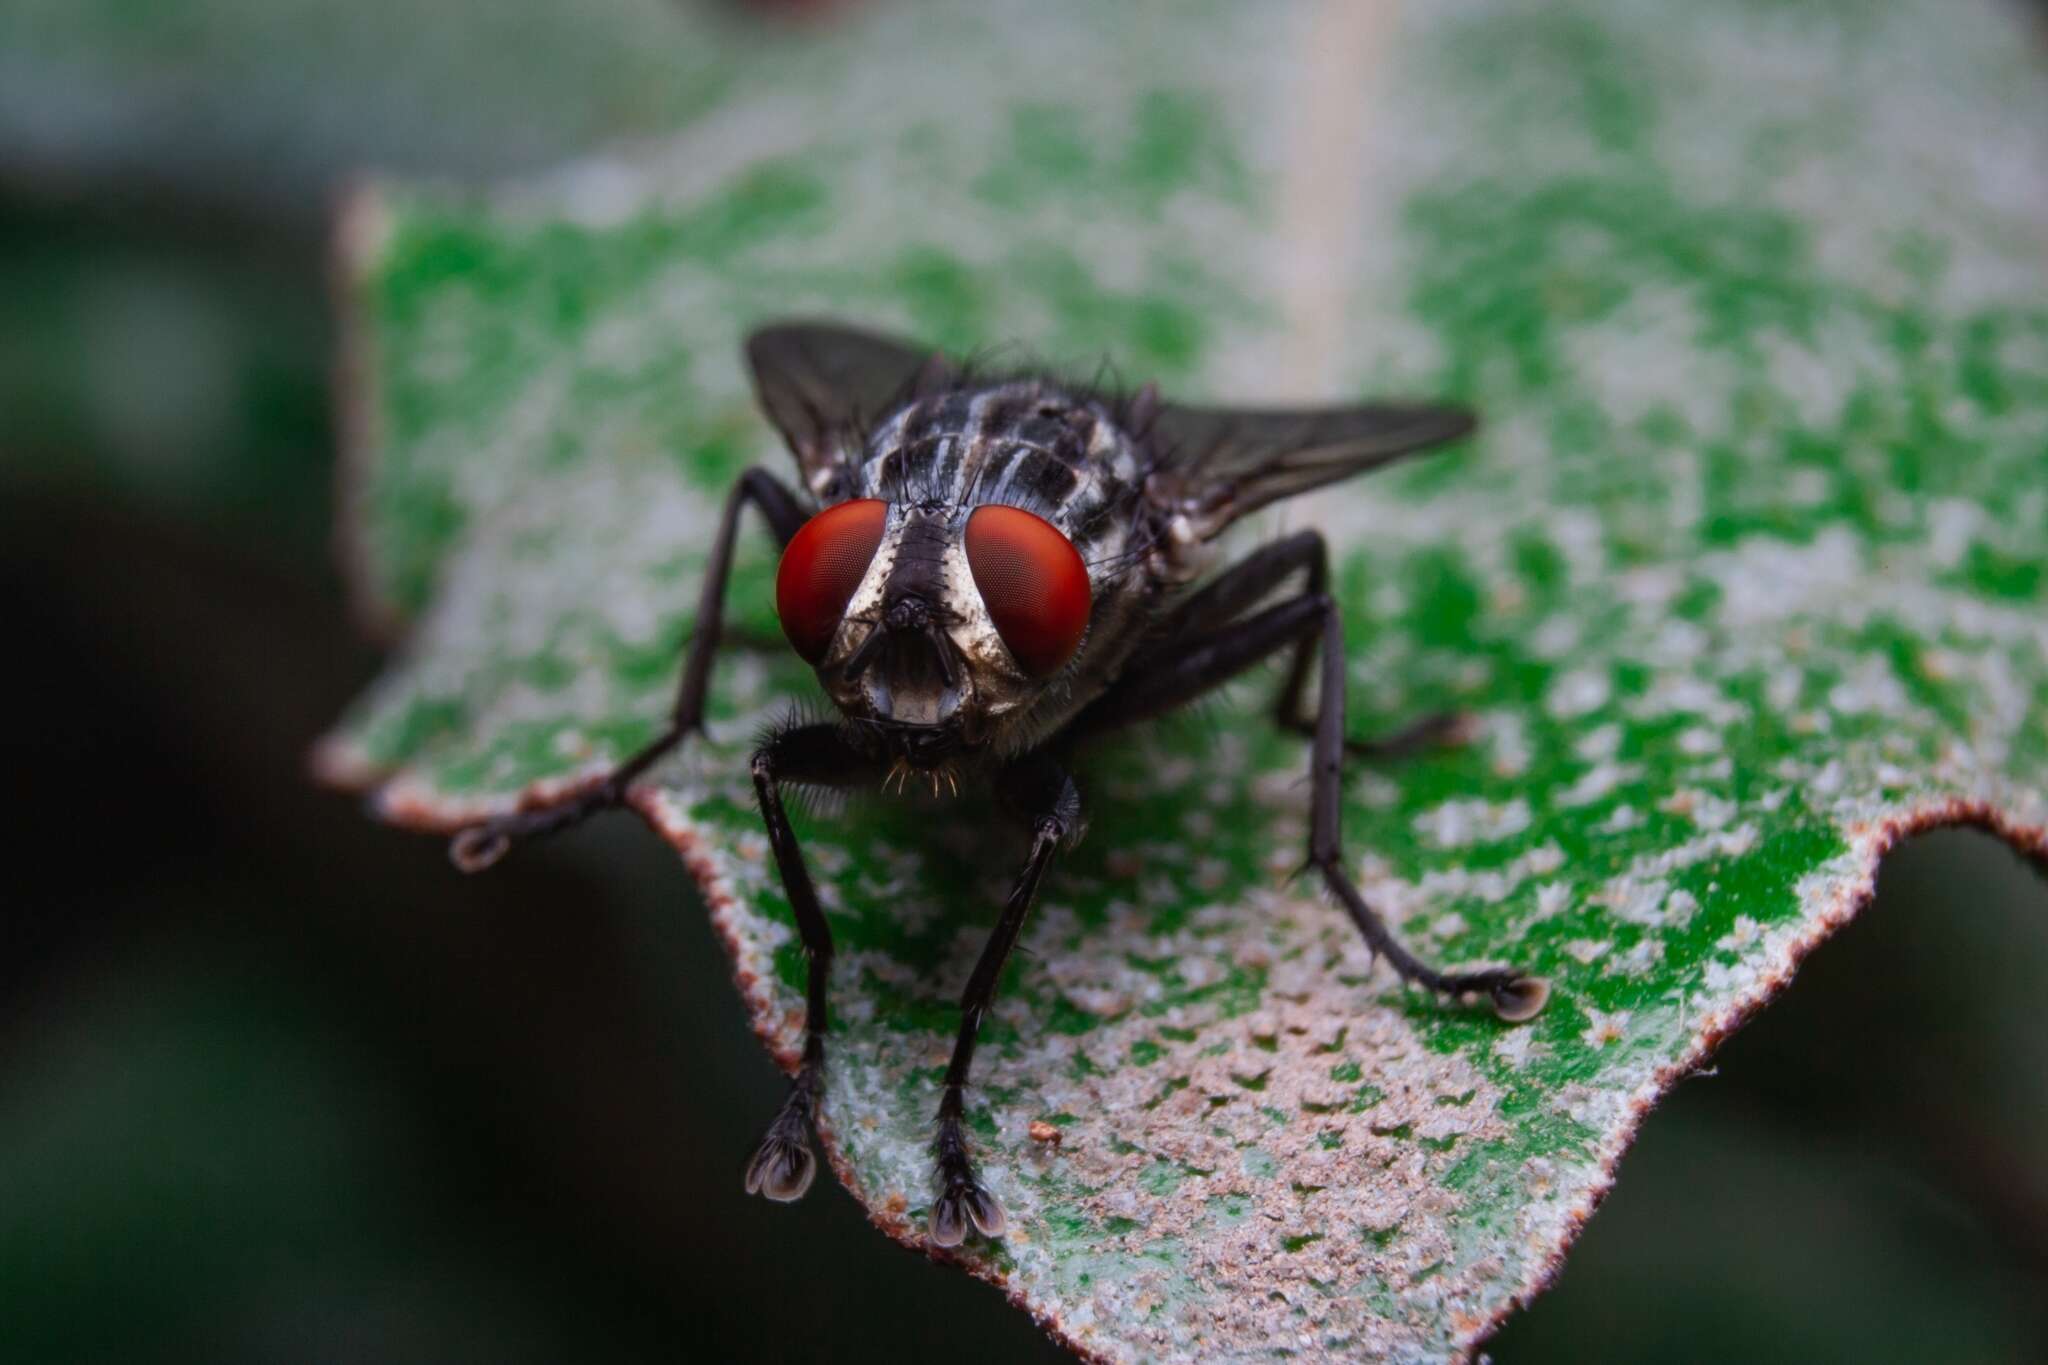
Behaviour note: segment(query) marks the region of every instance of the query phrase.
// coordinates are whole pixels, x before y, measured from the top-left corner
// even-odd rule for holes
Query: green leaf
[[[1164,14],[1145,8],[857,13],[792,81],[733,93],[712,134],[464,203],[403,191],[359,201],[347,229],[359,367],[355,540],[372,609],[417,618],[406,653],[321,750],[330,776],[370,788],[390,820],[442,831],[597,774],[659,728],[721,492],[745,463],[785,459],[750,405],[737,354],[748,327],[780,313],[829,313],[962,349],[1004,343],[1208,398],[1450,391],[1478,404],[1488,427],[1468,449],[1287,509],[1339,546],[1354,725],[1385,731],[1452,705],[1477,718],[1471,744],[1355,776],[1343,811],[1354,871],[1411,946],[1444,964],[1512,963],[1555,981],[1549,1009],[1525,1028],[1403,990],[1295,872],[1307,832],[1305,746],[1269,732],[1262,690],[1103,748],[1083,775],[1092,832],[1050,877],[982,1039],[970,1124],[1013,1233],[955,1256],[1080,1348],[1111,1359],[1461,1353],[1549,1279],[1649,1104],[1787,980],[1798,959],[1862,904],[1881,853],[1911,829],[1969,820],[2048,848],[2048,290],[2038,224],[2048,220],[2048,97],[2007,14],[1973,4],[1640,6],[1594,0],[1565,6],[1418,5],[1393,32],[1343,6]],[[835,1168],[885,1231],[922,1242],[931,1119],[960,989],[1021,849],[982,800],[903,796],[805,816],[800,827],[839,947],[825,1129]],[[701,883],[763,1042],[788,1066],[800,1042],[802,961],[746,779],[751,735],[816,686],[785,652],[735,646],[718,664],[711,742],[693,745],[635,797]],[[732,588],[741,634],[773,636],[767,538],[750,532]]]

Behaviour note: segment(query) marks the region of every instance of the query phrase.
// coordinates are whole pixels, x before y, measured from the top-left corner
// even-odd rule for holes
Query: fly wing
[[[1478,423],[1469,408],[1436,404],[1382,404],[1295,410],[1247,410],[1165,405],[1159,406],[1148,436],[1155,461],[1146,494],[1173,516],[1186,518],[1186,533],[1196,540],[1209,540],[1239,518],[1272,503],[1442,445],[1471,433]]]
[[[750,335],[745,347],[760,405],[798,460],[807,490],[824,501],[833,501],[848,484],[849,466],[860,458],[862,445],[870,426],[912,396],[951,383],[954,371],[939,354],[906,341],[825,322],[796,321],[766,326]]]

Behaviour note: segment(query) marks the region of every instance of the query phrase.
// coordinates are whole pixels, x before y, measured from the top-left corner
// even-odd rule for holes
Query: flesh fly
[[[811,1143],[824,1077],[831,934],[782,800],[785,785],[958,791],[963,783],[987,783],[1028,832],[1030,848],[961,998],[961,1020],[936,1117],[930,1240],[941,1247],[1005,1234],[1004,1208],[979,1180],[962,1118],[977,1032],[1040,884],[1057,852],[1081,833],[1083,801],[1068,764],[1093,739],[1186,705],[1268,659],[1286,659],[1274,721],[1309,738],[1312,808],[1307,860],[1372,949],[1405,980],[1448,996],[1484,996],[1503,1020],[1526,1021],[1545,1004],[1547,984],[1511,969],[1443,972],[1411,955],[1353,884],[1339,838],[1344,759],[1411,749],[1444,735],[1440,720],[1372,744],[1347,736],[1345,648],[1322,535],[1305,529],[1266,544],[1217,572],[1204,572],[1210,544],[1241,517],[1281,500],[1459,439],[1476,425],[1465,408],[1391,403],[1298,410],[1238,410],[1165,403],[1154,385],[1111,395],[1035,373],[986,374],[905,342],[826,323],[791,323],[758,330],[745,346],[761,406],[796,458],[799,488],[758,467],[741,474],[724,505],[671,718],[663,733],[590,790],[462,830],[450,851],[464,871],[490,866],[515,844],[620,804],[648,768],[702,725],[741,513],[756,509],[782,549],[775,603],[787,641],[813,668],[838,717],[776,728],[752,755],[751,772],[774,858],[808,956],[806,1045],[787,1097],[745,1170],[746,1189],[786,1202],[806,1192],[817,1169]]]

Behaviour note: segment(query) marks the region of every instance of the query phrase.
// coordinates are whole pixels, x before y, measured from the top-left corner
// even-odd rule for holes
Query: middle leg
[[[1174,648],[1158,650],[1078,715],[1065,733],[1077,739],[1164,713],[1194,700],[1282,650],[1295,648],[1297,662],[1308,657],[1302,646],[1320,646],[1321,665],[1311,758],[1312,806],[1309,859],[1374,952],[1386,959],[1402,978],[1450,995],[1486,993],[1499,1017],[1516,1023],[1534,1016],[1548,999],[1545,981],[1510,969],[1444,973],[1417,958],[1397,940],[1345,871],[1340,822],[1345,731],[1346,678],[1341,616],[1328,594],[1307,592],[1229,626],[1181,640]]]
[[[1185,640],[1199,633],[1218,631],[1241,618],[1296,575],[1302,575],[1303,596],[1326,594],[1329,575],[1327,542],[1319,531],[1308,529],[1279,538],[1249,553],[1179,605],[1159,628],[1160,645],[1132,660],[1127,671],[1142,674],[1149,664],[1177,652]],[[1458,739],[1465,718],[1456,711],[1427,716],[1391,734],[1370,739],[1344,738],[1344,748],[1353,756],[1387,760],[1405,758]],[[1317,718],[1304,710],[1302,700],[1318,640],[1312,632],[1285,646],[1289,653],[1286,675],[1274,701],[1274,720],[1282,728],[1313,738]]]

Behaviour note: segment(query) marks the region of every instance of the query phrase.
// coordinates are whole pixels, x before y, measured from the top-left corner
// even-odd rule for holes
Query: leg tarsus
[[[1491,985],[1488,989],[1496,1015],[1506,1022],[1519,1023],[1532,1019],[1543,1010],[1549,997],[1550,986],[1546,978],[1506,971],[1504,980]]]
[[[929,1235],[934,1245],[949,1248],[962,1244],[971,1228],[990,1240],[1003,1237],[1007,1230],[1007,1215],[999,1199],[979,1181],[964,1133],[959,1092],[950,1088],[941,1106],[937,1133],[933,1144],[935,1197],[929,1218]]]
[[[777,1202],[795,1202],[809,1190],[818,1166],[811,1145],[815,1119],[817,1091],[822,1079],[822,1044],[816,1048],[819,1070],[807,1059],[747,1165],[743,1184],[747,1194],[758,1194]]]
[[[1462,972],[1443,972],[1416,958],[1391,932],[1335,860],[1311,859],[1334,896],[1340,901],[1376,958],[1384,958],[1402,980],[1418,984],[1434,992],[1460,998],[1484,992],[1498,1017],[1508,1022],[1524,1022],[1539,1013],[1548,999],[1548,982],[1506,967]]]
[[[599,784],[551,803],[490,818],[484,822],[458,831],[450,840],[449,855],[457,869],[473,875],[495,865],[518,844],[577,825],[596,814],[623,804],[627,785],[645,768],[680,742],[683,735],[670,731],[606,776]]]

